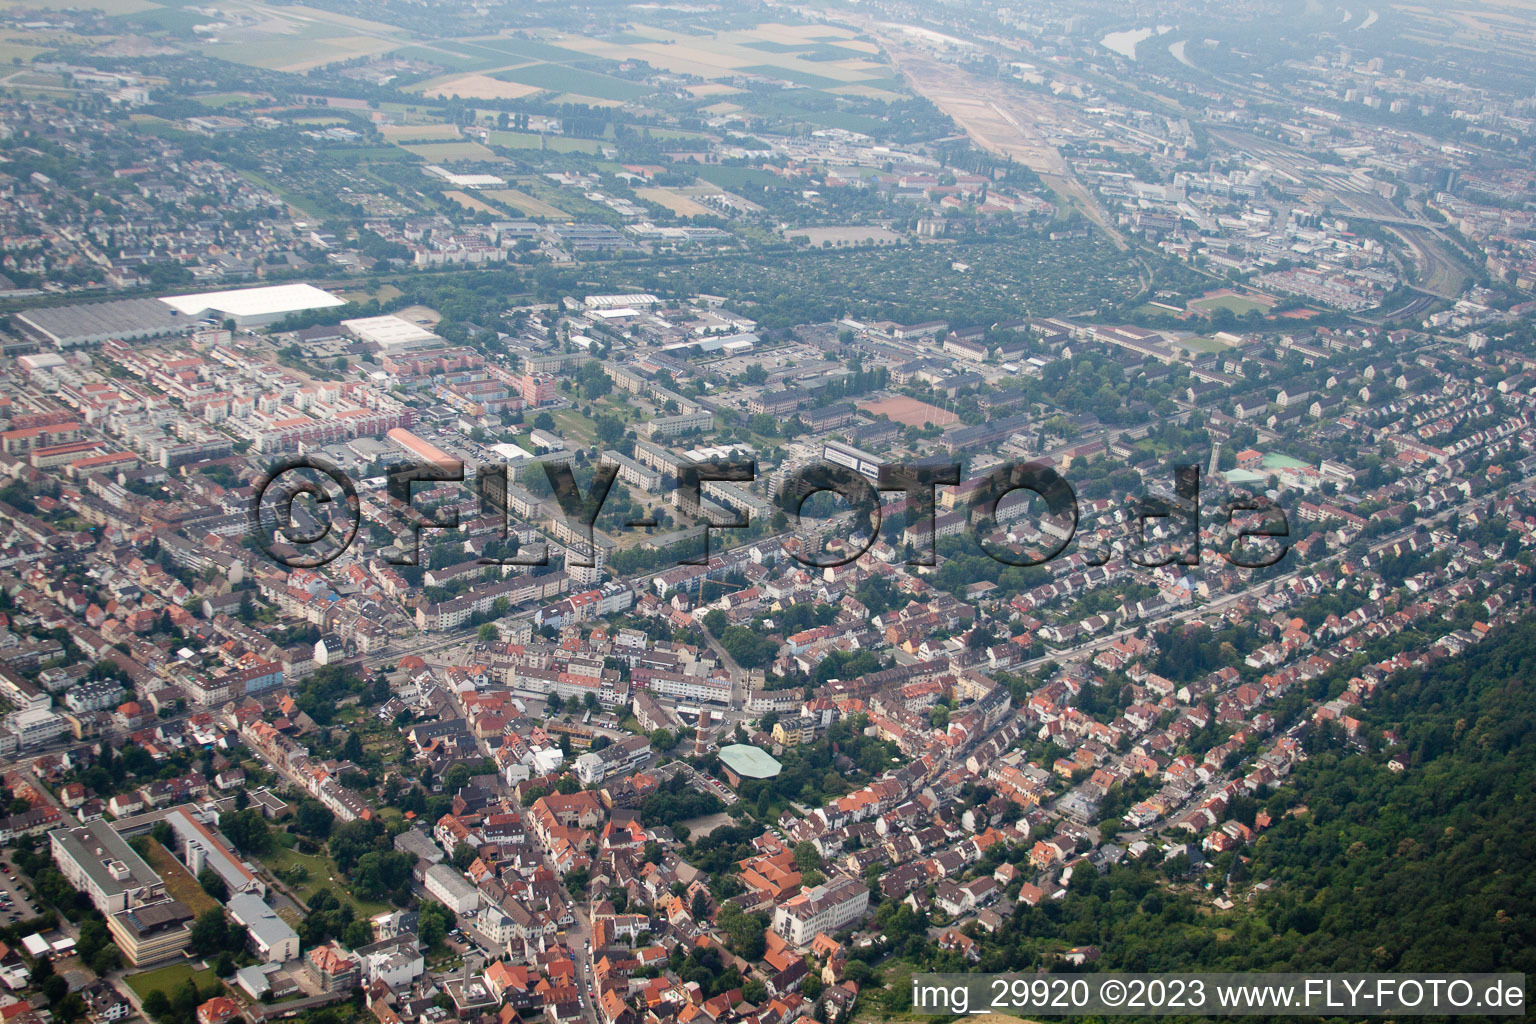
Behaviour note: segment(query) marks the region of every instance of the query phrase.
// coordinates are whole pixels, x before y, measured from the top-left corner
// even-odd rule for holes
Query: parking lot
[[[0,871],[0,925],[7,925],[37,916],[38,912],[37,908],[24,891],[14,866],[7,856],[0,859],[4,866]]]

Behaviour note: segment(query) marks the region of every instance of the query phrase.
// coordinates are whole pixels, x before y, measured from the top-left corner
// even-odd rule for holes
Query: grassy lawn
[[[917,964],[901,959],[891,959],[877,966],[885,978],[885,984],[881,988],[910,991],[912,975],[918,972]],[[853,1024],[867,1024],[871,1021],[891,1019],[874,985],[872,985],[868,988],[870,999],[860,999],[853,1019]]]
[[[574,409],[549,410],[556,423],[556,432],[569,443],[577,445],[590,445],[595,437],[595,426],[591,420]]]
[[[1218,309],[1226,309],[1239,316],[1243,315],[1251,311],[1262,311],[1266,308],[1260,303],[1234,295],[1229,295],[1191,301],[1188,305],[1192,308],[1208,311],[1214,311]]]
[[[163,880],[169,895],[187,905],[196,916],[210,909],[219,908],[219,903],[205,892],[188,870],[163,845],[150,838],[147,861]]]
[[[145,972],[126,976],[124,980],[142,1000],[153,991],[159,990],[169,998],[190,978],[194,978],[200,989],[214,985],[218,980],[212,968],[195,969],[191,962],[183,962]]]
[[[236,92],[227,92],[201,95],[192,98],[201,105],[215,109],[222,109],[235,106],[245,106],[254,105],[255,99],[252,94]]]
[[[284,189],[255,172],[241,171],[240,175],[259,188],[272,192],[290,206],[313,218],[321,218],[324,214],[323,209],[311,199]]]
[[[297,885],[289,886],[307,903],[313,895],[321,889],[329,889],[341,902],[351,904],[357,917],[369,917],[390,909],[384,904],[359,900],[350,893],[346,879],[340,876],[333,860],[325,853],[303,854],[292,849],[281,848],[262,858],[263,864],[280,877],[296,866],[302,865],[308,871],[308,877]]]
[[[1192,351],[1203,352],[1218,352],[1227,349],[1228,345],[1213,338],[1198,336],[1192,336],[1181,340],[1177,344]]]

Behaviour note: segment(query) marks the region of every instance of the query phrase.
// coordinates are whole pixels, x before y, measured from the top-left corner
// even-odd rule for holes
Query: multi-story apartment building
[[[808,946],[819,933],[831,934],[861,917],[869,907],[869,889],[860,881],[844,876],[803,891],[774,910],[773,930],[795,946]]]
[[[107,917],[129,908],[154,902],[164,897],[165,888],[159,876],[106,821],[99,820],[78,828],[57,830],[50,834],[52,858],[65,878],[78,890],[87,894],[98,911]]]
[[[714,423],[713,413],[708,409],[654,418],[642,424],[641,429],[647,439],[673,437],[695,430],[707,431],[713,429]]]
[[[237,893],[228,900],[227,909],[235,922],[247,930],[249,947],[264,962],[284,962],[297,958],[300,948],[299,936],[263,899],[251,893]]]
[[[558,388],[555,377],[552,373],[531,371],[515,377],[514,381],[520,392],[524,405],[531,407],[538,407],[554,402],[558,396]]]
[[[423,885],[427,892],[457,914],[473,913],[479,904],[479,892],[458,870],[448,864],[438,863],[428,868],[424,874]]]

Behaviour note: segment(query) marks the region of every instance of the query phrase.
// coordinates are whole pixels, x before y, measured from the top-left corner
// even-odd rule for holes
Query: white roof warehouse
[[[159,301],[190,318],[214,317],[232,319],[241,327],[260,326],[276,322],[291,314],[315,309],[345,306],[345,300],[306,283],[296,283],[236,290],[161,297]]]

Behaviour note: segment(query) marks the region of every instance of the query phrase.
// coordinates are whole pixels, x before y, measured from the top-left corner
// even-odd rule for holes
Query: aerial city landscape
[[[1524,0],[1107,0],[536,2],[464,0],[0,0],[0,1021],[243,1024],[851,1024],[916,1021],[915,975],[1131,972],[1536,972],[1536,61],[1536,6]]]

